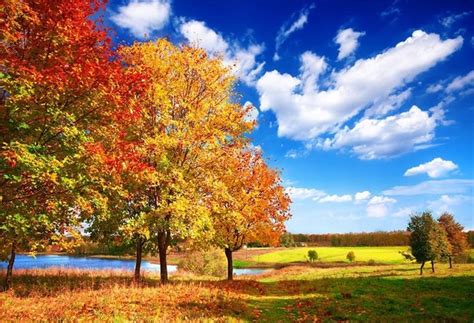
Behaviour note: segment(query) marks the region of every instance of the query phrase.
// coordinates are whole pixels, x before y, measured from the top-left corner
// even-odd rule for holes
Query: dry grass
[[[230,289],[213,286],[211,282],[188,281],[184,282],[177,281],[167,285],[160,285],[158,275],[147,275],[139,286],[131,282],[130,273],[118,271],[87,271],[56,269],[47,270],[19,270],[15,273],[14,286],[8,293],[0,293],[0,316],[2,321],[63,320],[82,320],[86,321],[95,320],[105,321],[126,320],[158,320],[162,321],[177,320],[195,320],[206,318],[219,321],[241,316],[249,316],[247,307],[241,296]]]
[[[451,270],[444,264],[439,264],[435,275],[427,271],[423,278],[419,278],[417,265],[367,266],[339,268],[315,268],[304,266],[293,266],[256,276],[241,277],[232,283],[211,278],[180,273],[172,277],[172,283],[161,286],[157,274],[147,274],[139,286],[132,283],[129,271],[89,271],[56,269],[15,271],[13,289],[6,293],[0,293],[0,321],[160,321],[164,322],[188,320],[195,321],[251,321],[260,320],[270,322],[293,321],[359,320],[378,321],[418,321],[423,320],[472,321],[474,317],[474,265],[457,265]]]

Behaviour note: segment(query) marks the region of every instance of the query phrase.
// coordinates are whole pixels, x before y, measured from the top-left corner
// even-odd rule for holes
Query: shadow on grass
[[[247,279],[228,281],[195,280],[191,281],[171,281],[170,285],[185,290],[192,291],[196,286],[212,288],[241,295],[255,315],[252,319],[265,321],[330,319],[335,320],[423,320],[472,321],[474,317],[474,276],[438,277],[422,277],[410,276],[409,280],[400,276],[393,280],[393,272],[401,272],[416,271],[416,269],[397,268],[378,272],[372,272],[372,276],[364,277],[325,277],[301,280],[280,280],[264,282]],[[88,290],[104,290],[113,286],[130,287],[134,285],[130,274],[114,275],[94,275],[94,273],[66,273],[30,272],[24,271],[15,274],[13,292],[16,296],[27,298],[31,295],[38,296],[51,296],[63,291]],[[183,310],[193,308],[200,313],[211,305],[205,302],[183,302]],[[145,277],[140,286],[147,287],[160,287],[159,277]],[[240,305],[231,306],[225,300],[219,306],[224,312],[226,307],[240,308]],[[248,318],[247,314],[235,313],[235,317]]]

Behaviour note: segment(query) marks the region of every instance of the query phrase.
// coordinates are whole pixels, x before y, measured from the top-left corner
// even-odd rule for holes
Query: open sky
[[[237,87],[242,104],[252,104],[255,108],[249,117],[257,119],[258,127],[251,135],[255,146],[260,147],[272,166],[280,169],[285,186],[292,198],[292,218],[287,225],[289,232],[302,233],[349,232],[406,229],[409,214],[429,209],[437,216],[444,211],[450,211],[468,229],[474,229],[474,1],[408,1],[404,0],[356,1],[276,1],[202,0],[198,1],[138,0],[111,0],[107,6],[104,23],[116,31],[113,37],[115,44],[154,40],[160,37],[167,37],[176,44],[190,43],[202,47],[211,55],[223,55],[226,64],[232,64],[239,81]]]

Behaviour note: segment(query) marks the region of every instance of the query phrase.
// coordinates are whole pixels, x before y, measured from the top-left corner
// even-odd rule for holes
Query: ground
[[[264,321],[268,322],[354,320],[387,321],[412,321],[429,320],[473,322],[474,316],[474,264],[456,264],[452,270],[445,264],[437,264],[435,274],[428,267],[421,278],[419,274],[419,266],[415,264],[364,265],[360,263],[340,267],[322,268],[296,263],[284,268],[271,270],[259,276],[240,277],[232,283],[208,277],[198,277],[180,273],[173,276],[170,285],[160,285],[158,276],[147,274],[143,283],[139,286],[133,284],[129,273],[117,271],[90,272],[52,269],[15,272],[13,289],[6,293],[0,293],[0,316],[2,321],[59,320],[107,321],[148,320],[174,321],[185,320],[208,321]],[[294,250],[298,254],[305,250]]]

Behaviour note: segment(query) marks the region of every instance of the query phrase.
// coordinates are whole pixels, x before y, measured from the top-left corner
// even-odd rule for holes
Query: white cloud
[[[301,157],[302,155],[301,153],[294,149],[291,149],[286,152],[285,157],[288,158],[295,159]]]
[[[329,84],[326,89],[320,90],[317,83],[312,88],[306,80],[315,80],[320,77],[321,69],[315,70],[319,73],[311,79],[307,74],[303,80],[302,75],[295,77],[275,70],[265,73],[257,82],[257,88],[260,98],[260,111],[272,110],[276,115],[278,123],[278,136],[299,140],[310,140],[327,133],[331,133],[362,111],[372,107],[377,103],[383,102],[395,94],[418,75],[445,59],[462,45],[463,40],[460,36],[454,39],[441,40],[438,34],[428,34],[418,29],[404,41],[372,58],[358,60],[351,66],[338,71],[333,71],[327,80],[323,80],[322,84]],[[434,120],[425,112],[413,107],[409,115],[422,118],[430,124],[420,126],[429,131],[421,137],[433,139],[431,124]],[[392,101],[397,102],[403,99],[403,95],[397,101],[394,96]],[[395,126],[389,130],[396,130]]]
[[[399,208],[396,212],[392,213],[391,216],[396,217],[407,217],[414,213],[415,213],[415,208],[411,207],[402,207],[404,208]]]
[[[227,51],[229,46],[222,36],[213,30],[206,26],[204,22],[200,21],[193,20],[182,23],[179,28],[181,34],[187,39],[190,44],[200,47],[204,49],[211,54],[223,54]]]
[[[363,191],[361,192],[357,192],[354,197],[355,201],[362,201],[367,200],[371,197],[371,193],[368,191]]]
[[[298,200],[311,199],[321,197],[326,195],[327,194],[323,191],[311,188],[288,187],[287,187],[286,190],[287,194],[289,194],[291,198],[296,200],[297,198]]]
[[[452,92],[460,90],[466,87],[469,87],[474,85],[474,69],[464,76],[461,76],[457,77],[446,87],[446,91],[448,92]]]
[[[463,204],[464,202],[468,202],[472,200],[472,197],[463,195],[455,195],[451,196],[447,195],[443,195],[437,200],[433,200],[428,202],[428,206],[429,208],[437,213],[442,213],[447,211],[451,211],[452,213],[452,208],[459,205]]]
[[[223,55],[225,64],[230,67],[235,75],[246,84],[250,86],[254,85],[257,78],[262,71],[265,63],[263,62],[257,62],[257,57],[262,54],[264,48],[264,44],[251,44],[246,48],[241,47],[237,42],[229,43],[221,34],[210,28],[204,22],[193,20],[188,21],[181,19],[179,27],[179,31],[183,36],[191,45],[203,48],[207,52],[212,56],[219,55]]]
[[[395,110],[398,110],[402,105],[411,95],[411,89],[407,89],[399,93],[391,95],[384,99],[380,101],[375,101],[373,105],[369,109],[365,110],[364,117],[382,117]]]
[[[429,93],[435,93],[440,91],[443,90],[443,85],[439,83],[435,84],[433,84],[428,87],[426,91]]]
[[[118,8],[118,13],[116,13],[111,16],[111,20],[120,27],[127,29],[136,37],[142,39],[149,37],[153,32],[161,30],[168,22],[171,14],[171,8],[169,0],[146,0],[142,1],[138,0],[132,0],[126,5]]]
[[[389,212],[389,207],[388,205],[396,202],[396,200],[395,199],[383,196],[373,196],[369,201],[366,208],[367,214],[370,217],[382,217],[386,216]]]
[[[310,10],[314,8],[314,3],[310,7],[304,8],[300,11],[297,19],[293,22],[291,24],[287,23],[281,26],[275,40],[275,52],[273,58],[276,61],[280,59],[278,52],[280,48],[290,35],[296,31],[302,29],[307,22]]]
[[[410,151],[426,148],[424,145],[432,141],[435,135],[434,131],[438,123],[438,115],[421,110],[414,105],[409,111],[382,119],[364,119],[356,123],[352,129],[347,126],[337,132],[333,138],[322,141],[317,145],[324,149],[339,149],[347,147],[361,159],[368,160],[394,157]]]
[[[301,64],[300,70],[301,76],[301,81],[304,92],[308,93],[317,90],[317,83],[321,74],[327,69],[327,64],[324,57],[323,58],[308,51],[302,54],[300,58]]]
[[[410,168],[404,173],[404,176],[411,176],[426,173],[429,177],[434,178],[440,177],[445,175],[451,171],[455,170],[459,167],[454,163],[452,161],[444,160],[441,158],[434,158],[432,161]]]
[[[320,203],[334,202],[335,203],[349,202],[352,201],[352,196],[350,195],[327,195],[325,196],[316,200]]]
[[[366,32],[357,32],[350,28],[340,30],[334,40],[339,46],[339,51],[337,59],[341,60],[351,55],[357,49],[359,45],[358,38],[364,36]]]
[[[259,111],[258,110],[250,101],[246,101],[244,105],[244,108],[249,109],[245,117],[245,120],[249,122],[257,121],[259,115]]]
[[[461,194],[470,192],[472,195],[474,184],[474,180],[468,179],[446,179],[444,180],[433,180],[425,181],[415,185],[409,186],[396,186],[390,189],[383,191],[383,194],[393,196],[391,195],[400,196],[404,196],[425,195],[423,194],[432,195],[455,194]]]
[[[463,18],[470,15],[472,13],[470,12],[463,12],[459,14],[452,14],[441,19],[440,18],[440,23],[447,28],[450,28],[454,23]]]
[[[392,198],[384,196],[374,196],[369,200],[368,205],[382,204],[393,203],[397,202],[396,201],[396,200]]]

